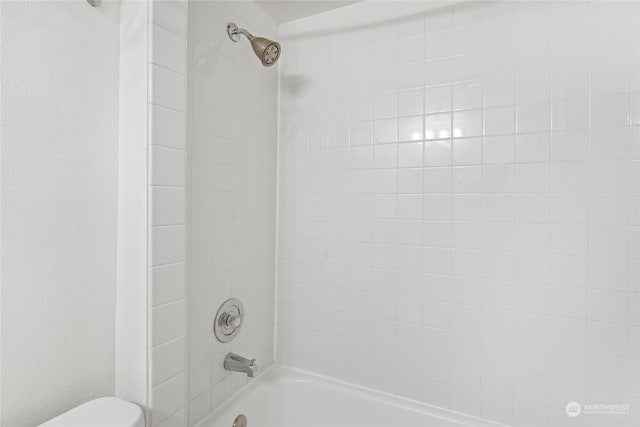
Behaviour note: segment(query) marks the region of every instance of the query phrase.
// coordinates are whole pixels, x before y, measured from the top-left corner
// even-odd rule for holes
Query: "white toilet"
[[[145,427],[144,415],[142,409],[136,404],[114,397],[104,397],[89,401],[62,414],[40,425],[39,427]]]

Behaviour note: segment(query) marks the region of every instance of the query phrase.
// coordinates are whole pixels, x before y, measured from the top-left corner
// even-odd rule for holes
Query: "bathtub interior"
[[[452,427],[457,426],[498,427],[498,424],[418,403],[301,370],[275,365],[255,379],[250,385],[224,403],[211,415],[199,423],[197,427],[229,427],[240,413],[246,416],[248,424],[272,427],[346,427],[382,427],[395,426],[418,427]]]

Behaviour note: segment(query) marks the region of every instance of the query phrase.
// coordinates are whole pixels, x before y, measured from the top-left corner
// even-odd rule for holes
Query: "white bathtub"
[[[260,376],[251,384],[224,404],[215,412],[198,424],[197,427],[231,427],[238,414],[244,414],[247,419],[247,427],[392,427],[498,426],[489,422],[457,413],[403,399],[295,369],[275,366]]]

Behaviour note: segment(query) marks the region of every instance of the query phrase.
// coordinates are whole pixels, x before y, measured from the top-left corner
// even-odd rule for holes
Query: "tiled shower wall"
[[[278,362],[319,372],[409,398],[514,425],[638,425],[639,371],[640,111],[640,5],[636,2],[520,2],[471,2],[346,31],[283,36],[284,53],[281,61],[278,325]],[[569,402],[630,404],[630,415],[567,417],[564,406]]]
[[[185,425],[186,415],[185,403],[186,377],[186,294],[185,290],[186,236],[186,103],[187,15],[188,5],[186,0],[155,0],[149,3],[149,62],[148,66],[149,86],[149,145],[148,149],[149,187],[149,277],[149,371],[148,380],[150,416],[148,420],[148,427],[175,427]]]
[[[144,408],[147,427],[183,427],[186,423],[186,294],[185,290],[186,192],[186,46],[187,0],[157,0],[149,1],[125,0],[120,3],[119,143],[118,236],[118,259],[116,321],[116,396],[135,402]]]
[[[234,43],[227,37],[226,23],[233,22],[257,35],[277,39],[277,27],[254,2],[192,1],[189,5],[189,130],[190,198],[188,259],[189,379],[188,393],[189,407],[189,425],[196,423],[247,382],[247,375],[223,370],[223,358],[231,351],[256,360],[263,370],[273,364],[274,355],[275,251],[276,162],[278,79],[277,68],[263,68],[245,37]],[[212,327],[215,314],[222,302],[231,297],[237,297],[245,304],[246,316],[242,330],[232,343],[222,344],[214,337]]]

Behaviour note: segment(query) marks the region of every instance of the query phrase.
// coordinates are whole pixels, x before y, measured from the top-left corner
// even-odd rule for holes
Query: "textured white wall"
[[[114,343],[118,110],[119,3],[106,1],[100,8],[93,8],[83,1],[49,1],[45,2],[3,1],[1,6],[2,172],[2,297],[2,368],[1,425],[15,427],[32,426],[95,396],[112,394],[114,390]]]

